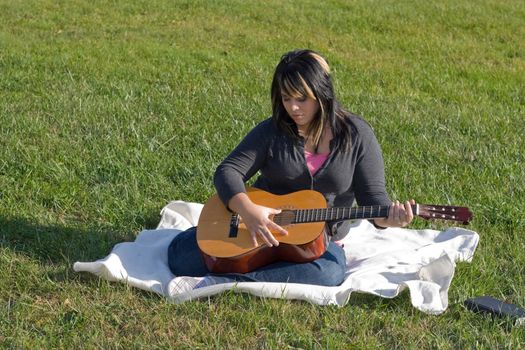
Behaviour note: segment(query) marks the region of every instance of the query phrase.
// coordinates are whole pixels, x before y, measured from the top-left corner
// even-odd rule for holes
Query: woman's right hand
[[[251,235],[252,241],[254,246],[258,246],[257,237],[259,237],[264,241],[267,246],[278,246],[279,242],[275,238],[271,232],[271,230],[276,231],[283,235],[287,235],[289,233],[280,226],[275,223],[271,220],[272,216],[281,212],[281,210],[263,206],[253,203],[245,193],[240,193],[231,198],[227,206],[239,214],[244,224],[245,224]]]

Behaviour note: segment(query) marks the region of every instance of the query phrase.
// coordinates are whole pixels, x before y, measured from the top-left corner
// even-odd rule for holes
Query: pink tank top
[[[305,150],[305,157],[308,169],[309,169],[311,175],[314,176],[315,174],[321,167],[329,156],[329,153],[317,154],[310,152],[309,152]]]

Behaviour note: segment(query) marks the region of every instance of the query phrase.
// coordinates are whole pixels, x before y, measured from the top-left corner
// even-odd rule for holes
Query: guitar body
[[[288,231],[288,235],[284,236],[277,232],[273,232],[275,239],[280,242],[279,246],[269,247],[259,240],[257,247],[253,246],[251,235],[242,221],[236,222],[238,216],[228,210],[216,194],[206,202],[200,215],[197,230],[197,241],[204,258],[208,270],[215,273],[245,273],[276,261],[285,261],[301,263],[314,260],[321,256],[326,250],[327,244],[324,232],[325,222],[317,222],[294,224],[280,224]],[[249,188],[247,194],[254,203],[268,207],[285,210],[321,208],[327,208],[326,199],[319,192],[307,190],[296,192],[286,195],[274,195],[265,191]]]

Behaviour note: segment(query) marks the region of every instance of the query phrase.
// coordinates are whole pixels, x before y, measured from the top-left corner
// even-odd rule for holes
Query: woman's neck
[[[321,136],[320,142],[316,150],[316,146],[313,141],[313,137],[310,137],[311,135],[302,134],[299,128],[299,135],[303,137],[305,141],[304,147],[306,151],[313,153],[320,153],[325,154],[330,152],[330,141],[334,138],[330,127],[325,127]]]

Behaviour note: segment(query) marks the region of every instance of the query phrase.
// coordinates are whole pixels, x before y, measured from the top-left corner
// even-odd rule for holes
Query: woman
[[[305,189],[312,189],[322,193],[326,198],[329,207],[351,206],[356,199],[358,205],[390,205],[388,218],[373,219],[373,224],[379,228],[407,226],[412,220],[411,200],[403,204],[390,201],[385,189],[384,166],[380,148],[371,127],[362,119],[344,110],[336,100],[330,75],[330,69],[325,59],[312,50],[295,50],[284,55],[276,68],[271,87],[272,117],[258,124],[217,168],[214,178],[214,183],[220,198],[227,207],[238,213],[251,233],[253,244],[257,246],[257,237],[268,246],[275,246],[279,244],[270,230],[286,235],[288,231],[271,221],[270,216],[281,211],[254,204],[246,194],[244,183],[259,171],[259,176],[253,186],[278,195]],[[343,281],[345,268],[345,257],[343,249],[332,241],[324,255],[312,262],[301,264],[285,262],[274,263],[246,274],[233,274],[217,275],[209,274],[200,256],[195,237],[195,227],[178,235],[171,244],[168,252],[170,267],[175,275],[205,276],[197,287],[217,283],[236,281],[259,281],[305,283],[331,286],[338,285]],[[348,230],[348,223],[327,223],[327,234],[333,237]]]

